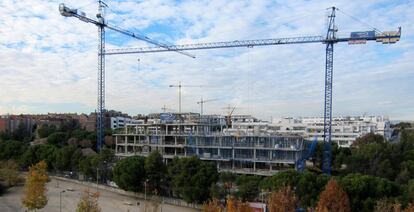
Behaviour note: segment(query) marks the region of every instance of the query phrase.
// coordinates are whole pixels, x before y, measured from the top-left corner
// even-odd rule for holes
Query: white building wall
[[[141,124],[145,121],[141,120],[139,120],[123,117],[111,117],[110,120],[111,125],[111,129],[115,129],[124,127],[127,124]]]
[[[382,135],[387,140],[391,137],[392,131],[388,118],[381,116],[358,116],[354,117],[332,117],[332,141],[337,143],[340,147],[348,147],[359,137],[369,133],[374,133]],[[269,127],[277,129],[282,133],[293,133],[302,135],[309,139],[316,135],[319,141],[323,141],[323,117],[308,117],[295,119],[290,117],[285,118],[279,118],[273,119]]]

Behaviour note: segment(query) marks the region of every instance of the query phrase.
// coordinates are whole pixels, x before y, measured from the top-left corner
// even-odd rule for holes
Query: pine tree
[[[33,165],[29,168],[28,177],[27,175],[24,191],[24,196],[22,199],[22,204],[30,210],[40,209],[46,206],[48,200],[45,194],[47,190],[46,188],[46,184],[49,179],[46,171],[47,165],[43,160],[38,163]]]
[[[320,194],[319,201],[317,205],[316,211],[321,212],[329,211],[342,212],[350,212],[351,210],[349,198],[347,194],[341,187],[337,182],[336,180],[332,179],[330,180],[329,180],[326,186],[324,191]]]
[[[288,187],[283,187],[276,192],[272,192],[268,198],[268,202],[269,212],[294,212],[296,208],[296,204],[297,200],[293,190],[292,190],[290,186],[286,186]]]

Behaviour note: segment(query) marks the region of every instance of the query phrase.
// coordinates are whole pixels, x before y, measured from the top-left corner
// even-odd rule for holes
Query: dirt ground
[[[48,204],[42,209],[37,211],[44,212],[57,212],[61,211],[66,212],[75,212],[79,200],[83,191],[88,188],[86,185],[79,184],[70,182],[52,179],[47,185],[47,190]],[[103,212],[143,212],[146,204],[145,200],[142,200],[135,198],[118,194],[113,192],[99,190],[100,193],[99,204]],[[4,195],[0,196],[0,212],[10,212],[25,211],[21,203],[22,193],[23,195],[23,186],[18,186],[9,189]],[[166,204],[163,204],[158,207],[158,212],[193,212],[199,210]],[[96,191],[96,187],[90,187],[90,191]],[[60,193],[61,195],[61,205],[60,202]]]

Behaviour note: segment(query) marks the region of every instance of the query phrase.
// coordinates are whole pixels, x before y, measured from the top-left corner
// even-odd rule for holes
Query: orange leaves
[[[224,212],[224,208],[217,199],[214,198],[214,199],[204,203],[202,207],[202,211],[205,212]]]
[[[44,161],[40,161],[40,162],[30,167],[26,180],[24,192],[24,196],[22,199],[22,204],[30,210],[37,209],[41,209],[47,204],[48,200],[45,194],[47,190],[46,188],[46,184],[49,178],[46,172],[47,165]]]
[[[343,191],[343,190],[339,184],[334,179],[330,179],[332,180],[329,180],[326,186],[324,191],[320,194],[319,201],[317,206],[316,211],[321,212],[329,211],[342,212],[350,212],[351,210],[349,198],[345,191]]]
[[[227,199],[227,212],[253,212],[253,210],[249,205],[247,202],[243,202],[238,199],[234,198],[236,197],[230,197],[230,195]]]
[[[294,192],[289,185],[288,187],[283,187],[277,191],[276,192],[272,192],[268,198],[268,204],[269,212],[294,212],[296,207],[296,204],[297,200]]]
[[[101,210],[98,204],[99,192],[90,192],[88,189],[84,191],[82,196],[77,206],[77,212],[100,212]]]

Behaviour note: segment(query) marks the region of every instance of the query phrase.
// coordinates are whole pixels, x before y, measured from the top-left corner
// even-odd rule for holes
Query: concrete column
[[[117,154],[118,144],[118,136],[115,136],[115,145],[116,143],[115,148],[115,156]]]

